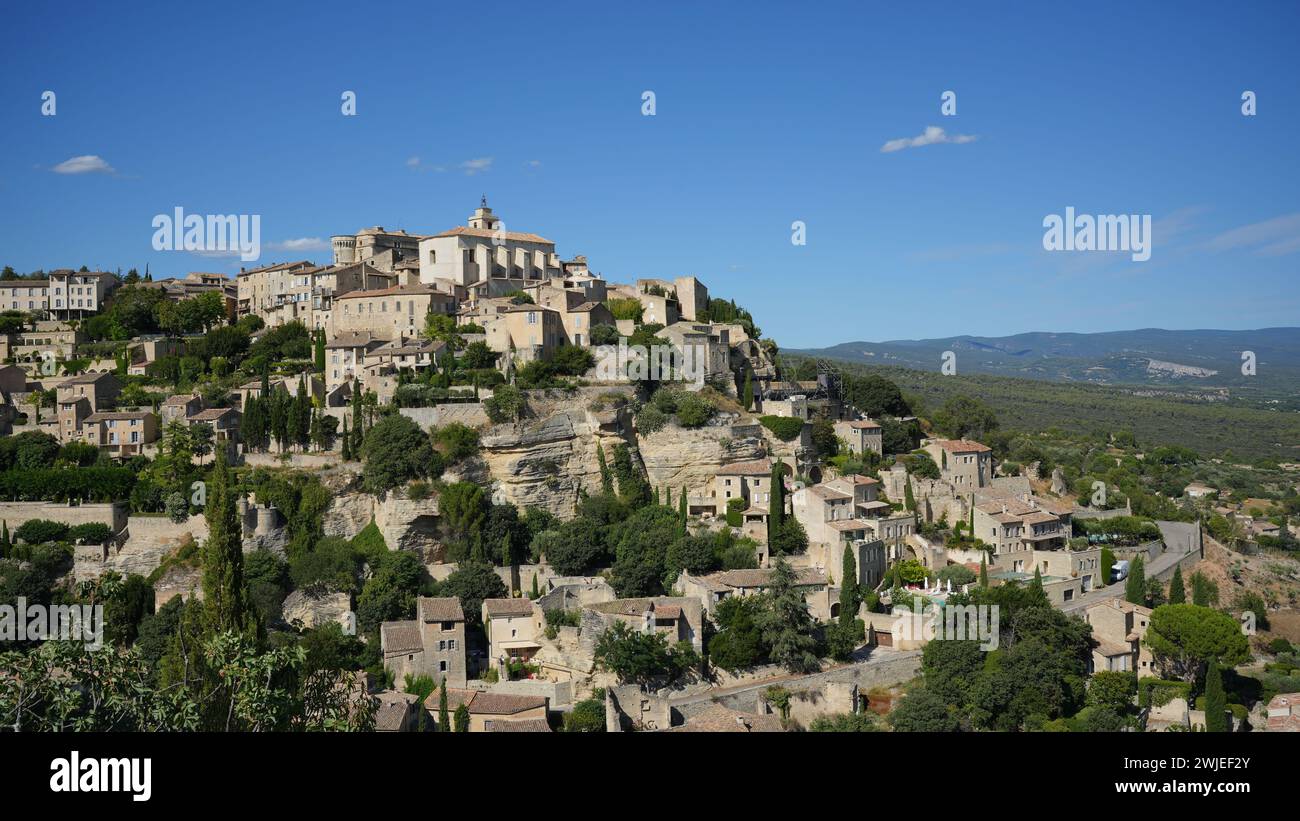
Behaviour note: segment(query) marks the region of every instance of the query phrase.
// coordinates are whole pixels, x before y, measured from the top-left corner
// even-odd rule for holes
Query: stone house
[[[994,468],[991,449],[983,444],[968,440],[929,439],[921,445],[940,469],[942,479],[953,485],[961,492],[969,492],[990,484],[994,474]]]
[[[415,337],[425,329],[427,317],[432,314],[452,315],[457,311],[455,296],[425,285],[403,285],[379,290],[353,291],[337,297],[331,318],[331,329],[333,337],[348,333],[368,332],[377,338],[388,340]]]
[[[149,411],[136,410],[92,413],[83,420],[84,441],[100,448],[117,457],[127,457],[141,454],[145,446],[158,440],[160,433],[158,416]]]
[[[1098,646],[1093,648],[1089,666],[1090,672],[1107,671],[1135,671],[1139,677],[1155,675],[1152,653],[1146,648],[1144,640],[1153,610],[1115,598],[1085,608],[1084,618],[1092,628],[1092,636]]]
[[[443,732],[453,729],[455,712],[461,705],[465,705],[469,714],[468,732],[537,731],[536,721],[547,722],[548,700],[543,696],[514,694],[458,688],[447,686],[447,698],[448,720],[453,722],[453,727],[439,728]],[[436,688],[423,702],[432,724],[436,726],[439,720],[441,695],[441,688]],[[528,725],[517,725],[512,722],[532,722]]]
[[[869,451],[879,455],[883,455],[883,429],[879,424],[868,419],[860,420],[837,421],[833,424],[835,435],[846,442],[851,454],[860,455]]]
[[[768,568],[720,571],[697,576],[683,571],[674,584],[675,588],[697,601],[707,613],[712,614],[723,600],[729,597],[743,597],[761,594],[768,588],[774,570]],[[821,621],[830,620],[833,604],[826,572],[819,568],[804,568],[796,571],[796,587],[802,589],[811,614]]]
[[[490,349],[499,353],[508,353],[513,350],[518,363],[549,359],[556,348],[566,341],[566,333],[559,310],[530,304],[504,306],[494,317],[485,321],[486,343]]]
[[[382,623],[380,632],[382,653],[385,667],[394,673],[395,681],[402,683],[408,674],[414,677],[429,675],[436,682],[446,681],[448,687],[463,687],[467,678],[467,669],[465,635],[465,616],[456,597],[437,598],[420,597],[417,602],[417,619]]]
[[[538,640],[545,634],[545,619],[541,607],[525,598],[484,599],[482,607],[482,619],[489,642],[488,662],[497,667],[505,679],[506,665],[512,661],[528,661],[542,647]]]
[[[159,412],[163,428],[169,423],[175,421],[183,422],[193,415],[204,409],[204,400],[198,393],[188,394],[180,394],[168,396],[159,406]]]

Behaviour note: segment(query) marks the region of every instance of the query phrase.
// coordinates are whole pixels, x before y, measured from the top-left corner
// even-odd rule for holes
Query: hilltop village
[[[742,306],[693,275],[617,282],[539,234],[508,231],[484,199],[463,224],[433,235],[374,227],[331,238],[332,258],[173,277],[70,270],[0,277],[0,603],[103,604],[106,643],[125,680],[157,685],[132,708],[105,698],[67,718],[52,708],[79,681],[91,663],[84,649],[0,637],[6,676],[0,695],[4,724],[37,729],[351,729],[426,732],[917,730],[1300,730],[1300,659],[1287,638],[1267,632],[1269,612],[1295,607],[1295,559],[1279,558],[1267,595],[1222,575],[1212,553],[1295,545],[1295,488],[1254,504],[1198,481],[1167,487],[1169,471],[1195,471],[1196,458],[1110,434],[1075,465],[1009,439],[979,402],[957,402],[924,414],[885,378],[843,375],[832,363],[785,357]],[[251,695],[239,688],[259,671],[275,673],[275,692]]]

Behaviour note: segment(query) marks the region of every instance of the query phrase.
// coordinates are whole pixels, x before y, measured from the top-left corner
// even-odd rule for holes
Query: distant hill
[[[1161,386],[1191,389],[1240,388],[1262,396],[1300,393],[1300,327],[1281,327],[1242,331],[1146,329],[1098,333],[1062,333],[1034,332],[1001,337],[963,336],[933,339],[843,343],[822,349],[793,350],[789,353],[874,365],[938,371],[945,351],[955,352],[958,374],[986,374],[1064,382]],[[1242,351],[1253,351],[1256,357],[1256,376],[1242,375]]]

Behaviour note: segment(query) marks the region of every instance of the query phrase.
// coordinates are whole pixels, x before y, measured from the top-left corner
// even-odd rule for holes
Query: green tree
[[[742,393],[742,403],[745,410],[748,411],[752,410],[753,397],[754,391],[753,392],[752,371],[746,367]]]
[[[469,732],[470,716],[467,704],[461,703],[456,709],[454,716],[454,724],[455,732]]]
[[[443,732],[449,732],[451,729],[449,721],[447,686],[446,678],[444,677],[441,682],[439,688],[438,726],[436,731]]]
[[[374,425],[367,434],[362,448],[364,485],[369,492],[379,494],[411,480],[429,476],[433,463],[432,448],[428,437],[413,420],[399,414],[388,414]]]
[[[1156,608],[1152,613],[1147,633],[1146,642],[1157,665],[1165,675],[1173,675],[1193,685],[1202,679],[1209,663],[1214,661],[1223,666],[1232,667],[1245,662],[1249,656],[1249,645],[1238,624],[1232,617],[1209,608],[1186,604],[1170,604]]]
[[[232,484],[224,449],[219,449],[207,488],[207,503],[205,514],[209,535],[202,552],[202,583],[205,604],[209,611],[212,626],[217,631],[243,632],[250,623],[243,576],[242,531],[236,508],[237,490]]]
[[[772,543],[784,520],[784,501],[783,464],[779,458],[772,468],[770,478],[769,509],[769,515],[767,523],[767,533],[769,546]]]
[[[1220,667],[1215,661],[1210,661],[1206,675],[1205,698],[1205,728],[1207,732],[1225,732],[1229,731],[1227,712],[1227,706]]]
[[[843,553],[840,584],[840,607],[839,620],[841,627],[851,627],[856,618],[859,605],[856,564],[852,546],[846,543]]]
[[[800,673],[813,672],[821,667],[814,652],[816,644],[813,634],[813,621],[797,581],[796,573],[783,558],[777,557],[764,597],[764,606],[757,620],[765,642],[771,648],[770,658],[791,672]]]
[[[666,635],[659,632],[644,633],[633,629],[624,622],[618,621],[600,635],[596,642],[594,658],[598,667],[617,676],[621,682],[646,686],[658,680],[673,681],[698,666],[699,659],[689,642],[680,642],[675,646],[670,646]]]
[[[1186,603],[1186,593],[1181,568],[1181,566],[1176,566],[1175,571],[1170,584],[1169,595],[1169,604],[1182,604]]]
[[[1131,562],[1125,588],[1125,598],[1129,603],[1142,606],[1146,605],[1146,585],[1143,559],[1141,555],[1136,555]]]
[[[597,443],[597,458],[601,480],[602,492],[606,494],[614,494],[614,489],[613,478],[606,460],[602,444]]]

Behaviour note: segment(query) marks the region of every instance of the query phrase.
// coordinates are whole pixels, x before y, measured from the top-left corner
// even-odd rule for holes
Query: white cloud
[[[1292,213],[1227,231],[1210,240],[1209,245],[1211,249],[1220,251],[1243,248],[1254,248],[1256,253],[1268,256],[1279,256],[1300,251],[1300,213]]]
[[[923,134],[915,137],[894,139],[887,142],[881,148],[881,153],[890,153],[905,149],[945,143],[956,144],[963,144],[975,141],[978,137],[974,135],[950,135],[942,128],[934,126],[927,126]]]
[[[412,156],[406,161],[406,165],[411,168],[417,168],[420,166],[421,162],[420,158],[417,156]]]
[[[70,175],[92,173],[101,173],[112,174],[116,173],[115,169],[107,162],[97,155],[83,155],[70,158],[50,169],[55,173]]]
[[[541,161],[537,160],[529,160],[526,164],[527,167],[532,168],[540,168],[542,165]]]
[[[493,162],[493,157],[486,157],[484,158],[477,158],[464,161],[458,165],[467,175],[471,176],[489,170]]]
[[[277,242],[267,243],[267,249],[283,251],[322,251],[331,249],[331,243],[327,240],[317,237],[303,237]]]

